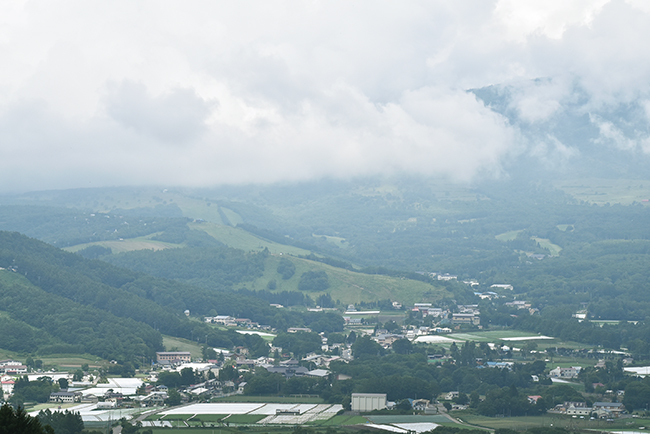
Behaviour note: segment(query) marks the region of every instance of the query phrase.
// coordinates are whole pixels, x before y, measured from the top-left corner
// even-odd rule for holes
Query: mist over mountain
[[[565,87],[551,79],[538,79],[511,85],[495,85],[471,91],[492,110],[506,117],[509,123],[520,131],[520,138],[528,149],[506,166],[506,173],[522,180],[533,180],[547,176],[575,177],[632,178],[647,176],[647,168],[650,161],[650,113],[646,101],[640,95],[629,101],[616,101],[605,103],[596,101],[575,82]]]

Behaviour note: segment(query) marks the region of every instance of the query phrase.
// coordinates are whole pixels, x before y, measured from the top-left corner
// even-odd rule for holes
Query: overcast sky
[[[461,182],[503,175],[508,161],[523,153],[568,156],[573,151],[554,139],[541,151],[524,138],[518,128],[466,90],[504,84],[514,89],[512,107],[529,124],[542,123],[576,98],[576,87],[594,109],[632,103],[646,107],[645,116],[650,119],[650,1],[622,0],[384,1],[92,1],[41,1],[0,2],[0,187],[1,191],[144,184],[200,186],[227,183],[267,182],[407,172],[438,176]],[[650,140],[644,137],[627,138],[606,122],[601,124],[602,136],[626,149],[650,152]]]

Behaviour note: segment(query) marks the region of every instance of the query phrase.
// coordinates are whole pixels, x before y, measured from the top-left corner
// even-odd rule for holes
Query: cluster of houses
[[[21,362],[9,359],[0,361],[0,379],[2,392],[4,397],[10,396],[12,395],[16,377],[20,376],[28,372],[28,367]]]
[[[565,402],[556,406],[548,412],[568,415],[575,417],[590,417],[604,419],[614,419],[625,413],[625,408],[623,404],[619,402],[595,402],[591,405],[589,405],[585,402]]]
[[[413,312],[420,312],[423,317],[431,317],[439,320],[437,325],[441,326],[450,325],[454,326],[464,324],[474,326],[480,326],[480,311],[477,305],[458,305],[457,308],[458,312],[453,313],[448,309],[444,309],[437,307],[433,307],[431,303],[415,303],[412,309]]]
[[[247,318],[237,318],[226,315],[219,315],[211,317],[204,317],[204,321],[207,323],[224,325],[230,327],[237,327],[250,329],[267,330],[272,330],[271,326],[267,325],[262,325]],[[283,307],[280,305],[274,305],[277,307]]]
[[[17,361],[11,360],[2,360],[0,363],[0,375],[18,375],[23,374],[28,372],[28,367],[22,363]]]

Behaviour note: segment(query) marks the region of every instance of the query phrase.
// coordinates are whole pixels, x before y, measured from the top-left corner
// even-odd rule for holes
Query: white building
[[[357,393],[353,393],[351,399],[351,410],[359,412],[367,412],[386,408],[387,396],[386,394]]]

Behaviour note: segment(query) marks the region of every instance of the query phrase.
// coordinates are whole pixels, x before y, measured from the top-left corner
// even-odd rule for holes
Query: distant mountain
[[[548,179],[559,176],[574,178],[647,178],[650,161],[650,115],[644,101],[638,100],[626,103],[611,103],[595,100],[575,84],[562,85],[547,79],[538,79],[523,85],[495,85],[471,91],[492,110],[506,117],[511,125],[518,129],[527,151],[515,158],[507,167],[507,174],[521,182],[529,182],[536,179]]]

